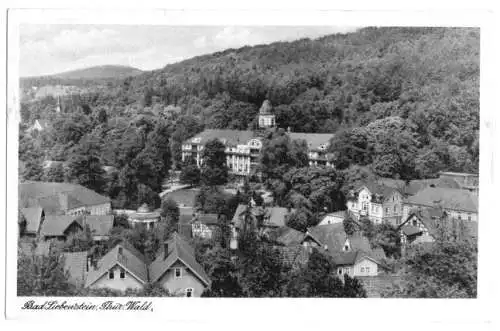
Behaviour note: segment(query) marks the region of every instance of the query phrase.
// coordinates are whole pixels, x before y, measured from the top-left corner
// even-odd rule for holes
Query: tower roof
[[[271,115],[272,113],[272,106],[269,100],[265,100],[262,105],[259,111],[259,114],[262,115]]]

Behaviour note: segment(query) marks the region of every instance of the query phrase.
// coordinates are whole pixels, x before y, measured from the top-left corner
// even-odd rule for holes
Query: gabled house
[[[314,247],[321,252],[330,255],[337,266],[337,272],[340,276],[346,273],[352,276],[377,276],[380,271],[381,261],[386,257],[384,252],[381,248],[372,249],[369,240],[358,233],[351,235],[347,235],[341,222],[336,224],[324,225],[309,228],[302,243],[311,253]]]
[[[154,261],[149,266],[149,272],[150,282],[158,284],[169,291],[171,293],[183,295],[187,297],[199,297],[210,284],[210,280],[203,268],[196,260],[194,256],[194,250],[175,232],[169,240],[164,242],[163,249]]]
[[[45,217],[45,220],[42,224],[40,231],[40,235],[41,239],[46,240],[54,239],[61,240],[66,240],[67,236],[71,235],[83,230],[83,228],[80,217],[67,215],[49,215]]]
[[[403,215],[403,203],[404,197],[399,189],[377,183],[367,183],[350,193],[347,203],[348,210],[357,221],[362,217],[367,217],[374,223],[388,222],[394,225],[399,225]]]
[[[398,227],[401,237],[401,244],[405,246],[418,243],[429,242],[433,242],[440,220],[447,217],[446,212],[438,208],[431,208],[429,209],[416,209],[412,210],[405,221]]]
[[[113,290],[124,291],[128,289],[133,289],[138,290],[143,289],[148,282],[148,269],[144,257],[131,250],[125,245],[120,243],[112,249],[97,262],[97,266],[90,269],[86,278],[85,287],[94,289],[101,288],[105,288]]]

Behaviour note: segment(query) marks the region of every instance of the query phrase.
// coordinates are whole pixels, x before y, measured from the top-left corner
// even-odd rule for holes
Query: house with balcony
[[[259,161],[260,152],[263,146],[262,130],[267,129],[267,130],[276,128],[275,118],[270,102],[266,100],[263,104],[258,115],[259,130],[255,131],[247,130],[220,130],[208,129],[183,142],[181,149],[182,151],[182,162],[190,159],[194,160],[198,166],[202,166],[202,153],[205,145],[209,140],[217,139],[223,143],[226,147],[225,151],[226,155],[227,165],[230,172],[238,176],[250,176],[255,170]],[[333,166],[332,155],[327,152],[330,140],[335,135],[331,134],[301,133],[291,132],[288,130],[287,135],[293,140],[304,140],[308,147],[309,164],[312,166]]]
[[[376,224],[384,222],[388,222],[396,226],[400,224],[403,216],[403,206],[404,196],[397,188],[391,187],[376,183],[365,183],[349,194],[347,201],[347,208],[349,213],[357,220],[363,217],[366,217]]]

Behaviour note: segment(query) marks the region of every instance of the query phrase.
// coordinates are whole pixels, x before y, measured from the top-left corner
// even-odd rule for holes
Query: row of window
[[[361,267],[361,273],[366,273],[364,272],[368,273],[370,272],[370,268],[368,267]]]
[[[119,278],[122,279],[126,278],[125,277],[125,271],[122,269],[121,269],[119,274]],[[109,273],[108,271],[108,278],[110,279],[114,279],[114,271],[110,271]]]

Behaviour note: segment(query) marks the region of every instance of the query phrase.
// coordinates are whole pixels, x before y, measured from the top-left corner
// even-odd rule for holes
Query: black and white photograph
[[[69,19],[62,22],[23,22],[17,26],[14,45],[16,52],[15,102],[8,129],[16,131],[16,169],[6,174],[11,184],[9,213],[18,219],[6,219],[9,238],[7,256],[16,256],[11,289],[27,310],[84,309],[152,311],[157,299],[201,305],[215,298],[322,298],[385,302],[389,299],[478,299],[479,209],[483,188],[483,170],[485,133],[480,120],[480,65],[483,30],[479,25],[413,25],[325,23],[312,24],[206,24],[72,23]],[[78,308],[70,307],[62,298],[80,302]],[[481,213],[482,222],[494,221]]]

